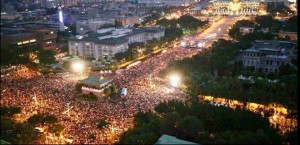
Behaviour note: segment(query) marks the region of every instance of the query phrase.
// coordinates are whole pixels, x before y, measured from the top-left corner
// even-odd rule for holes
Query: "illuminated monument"
[[[61,31],[65,31],[65,28],[63,20],[63,12],[61,8],[61,7],[58,8],[59,22],[59,30]]]
[[[204,12],[204,14],[221,15],[262,15],[266,14],[266,7],[263,3],[258,0],[240,0],[242,1],[236,0],[213,0],[212,2],[211,0],[207,8]]]

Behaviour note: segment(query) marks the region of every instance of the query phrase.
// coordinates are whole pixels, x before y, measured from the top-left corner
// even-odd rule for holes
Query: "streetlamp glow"
[[[178,87],[180,83],[181,79],[179,75],[175,74],[174,74],[170,76],[169,79],[170,82],[173,87]]]
[[[78,72],[82,75],[82,74],[84,67],[84,63],[80,61],[76,62],[73,62],[72,67],[73,71]]]

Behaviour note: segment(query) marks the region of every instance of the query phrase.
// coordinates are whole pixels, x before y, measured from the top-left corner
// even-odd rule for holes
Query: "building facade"
[[[16,47],[30,46],[39,44],[43,50],[44,49],[47,50],[56,48],[56,42],[57,34],[55,30],[47,29],[40,29],[28,30],[22,29],[18,30],[11,28],[5,28],[1,29],[4,33],[1,34],[1,46],[6,47],[13,47],[18,46]]]
[[[55,30],[45,29],[34,30],[36,36],[37,42],[43,49],[47,50],[54,49],[56,48],[56,44],[57,32]]]
[[[122,16],[118,18],[117,21],[124,26],[125,25],[133,26],[134,24],[138,24],[139,22],[139,17],[137,16]]]
[[[125,52],[128,48],[128,44],[139,42],[146,42],[155,38],[159,40],[164,36],[164,29],[154,28],[127,29],[117,29],[115,28],[113,29],[106,28],[101,31],[99,30],[97,31],[103,33],[97,33],[89,34],[85,37],[81,36],[74,38],[69,39],[68,43],[69,47],[69,54],[78,56],[83,57],[92,57],[98,60],[111,60],[115,54],[121,52]]]
[[[115,25],[115,20],[113,19],[92,19],[88,20],[81,20],[76,22],[76,32],[79,34],[84,34],[89,31],[91,31],[96,32],[97,30],[98,29],[104,26],[113,25]]]
[[[266,7],[264,3],[262,3],[258,0],[240,0],[242,1],[236,0],[231,1],[229,0],[214,0],[210,1],[206,10],[202,12],[205,14],[220,15],[262,15],[266,14]]]
[[[189,6],[197,2],[200,2],[200,0],[138,0],[138,3],[149,4],[161,4],[171,6]]]
[[[241,55],[241,59],[244,68],[251,68],[255,70],[253,71],[261,71],[267,73],[278,73],[280,65],[284,65],[291,64],[291,61],[293,56],[293,52],[296,46],[295,44],[287,41],[277,41],[271,40],[273,41],[256,41],[254,42],[252,47],[243,51]]]

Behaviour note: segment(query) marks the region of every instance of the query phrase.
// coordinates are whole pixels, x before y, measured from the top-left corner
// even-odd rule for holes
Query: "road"
[[[242,19],[246,19],[246,18],[241,16],[239,17],[224,17],[220,20],[218,22],[212,23],[211,27],[210,27],[207,29],[202,33],[197,36],[198,39],[206,39],[206,46],[208,46],[212,44],[212,42],[222,38],[226,39],[230,38],[229,37],[227,33],[229,32],[225,31],[230,28],[235,22]]]

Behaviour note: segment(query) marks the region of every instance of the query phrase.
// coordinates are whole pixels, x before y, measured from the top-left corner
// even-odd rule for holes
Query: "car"
[[[35,127],[34,130],[35,131],[39,133],[43,133],[44,132],[44,128],[39,127]]]

